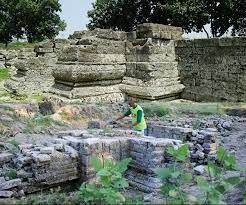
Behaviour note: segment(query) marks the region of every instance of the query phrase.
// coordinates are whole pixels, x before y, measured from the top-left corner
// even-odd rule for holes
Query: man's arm
[[[138,125],[141,121],[143,112],[140,110],[138,110],[137,115],[137,122],[136,122],[132,125],[134,126]]]
[[[115,121],[117,121],[123,119],[125,117],[130,115],[131,113],[130,108],[128,111],[121,116],[116,119]]]

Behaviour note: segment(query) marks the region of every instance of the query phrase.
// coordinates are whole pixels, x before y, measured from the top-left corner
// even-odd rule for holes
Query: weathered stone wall
[[[190,154],[190,158],[191,162],[197,165],[206,164],[208,160],[208,159],[212,160],[216,158],[216,153],[218,145],[218,134],[217,129],[212,128],[208,128],[201,130],[194,130],[191,128],[187,128],[175,126],[168,126],[162,123],[150,122],[148,125],[148,134],[151,136],[158,138],[164,138],[180,140],[185,143],[189,143]]]
[[[126,66],[127,70],[121,86],[123,92],[130,96],[133,96],[141,99],[156,100],[172,97],[179,97],[179,95],[182,91],[184,87],[180,82],[179,75],[175,58],[175,53],[174,40],[181,39],[182,29],[175,27],[156,24],[142,24],[137,27],[136,33],[128,34],[128,40],[126,46],[126,59],[127,61]]]
[[[184,92],[182,94],[182,98],[199,101],[220,101],[224,100],[231,101],[246,101],[246,37],[236,37],[234,38],[210,39],[182,40],[177,42],[176,49],[177,59],[179,59],[179,68],[181,81],[185,86]]]

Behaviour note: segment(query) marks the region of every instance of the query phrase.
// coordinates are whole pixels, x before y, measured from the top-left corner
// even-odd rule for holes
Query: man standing
[[[132,125],[127,125],[126,128],[130,128],[133,127],[133,130],[137,131],[143,135],[144,136],[148,135],[147,134],[147,128],[146,121],[145,121],[143,109],[137,104],[136,103],[135,99],[131,99],[130,103],[129,101],[129,106],[130,106],[129,110],[121,116],[117,118],[114,122],[115,122],[122,119],[127,116],[131,115],[132,121]]]

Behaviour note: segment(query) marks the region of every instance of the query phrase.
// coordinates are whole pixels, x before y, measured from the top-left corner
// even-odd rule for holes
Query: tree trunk
[[[204,26],[203,25],[203,29],[207,36],[207,38],[211,38],[210,37]]]

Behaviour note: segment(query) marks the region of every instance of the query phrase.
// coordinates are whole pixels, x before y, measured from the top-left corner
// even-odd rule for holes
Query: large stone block
[[[126,69],[125,65],[97,65],[79,64],[69,65],[57,64],[55,68],[54,66],[53,73],[53,77],[54,77],[56,81],[67,82],[77,83],[86,82],[90,82],[93,86],[93,82],[103,81],[110,80],[115,80],[122,79],[126,71]]]
[[[113,40],[116,40],[123,41],[127,39],[127,33],[125,32],[119,31],[115,31],[107,29],[100,29],[98,28],[91,31],[86,30],[84,31],[78,31],[74,32],[74,34],[69,36],[69,39],[81,39],[87,37],[94,36],[98,38]]]
[[[125,54],[125,42],[123,41],[117,41],[105,39],[103,39],[92,37],[88,37],[90,38],[84,38],[78,41],[77,45],[82,45],[79,47],[81,52],[91,53],[106,54]]]
[[[167,26],[165,25],[148,23],[144,23],[144,24],[139,25],[138,24],[136,34],[137,32],[137,38],[153,38],[171,40],[177,40],[181,39],[182,33],[182,28],[180,27]]]
[[[182,91],[184,88],[185,87],[181,84],[177,83],[176,85],[159,87],[143,87],[131,85],[123,85],[121,86],[121,90],[131,96],[143,99],[154,100],[163,99],[167,97],[179,95]]]
[[[177,63],[175,62],[167,62],[163,63],[127,63],[126,66],[127,67],[126,76],[129,77],[145,80],[143,81],[149,81],[154,79],[165,78],[177,78],[179,77],[179,73],[177,67]]]

